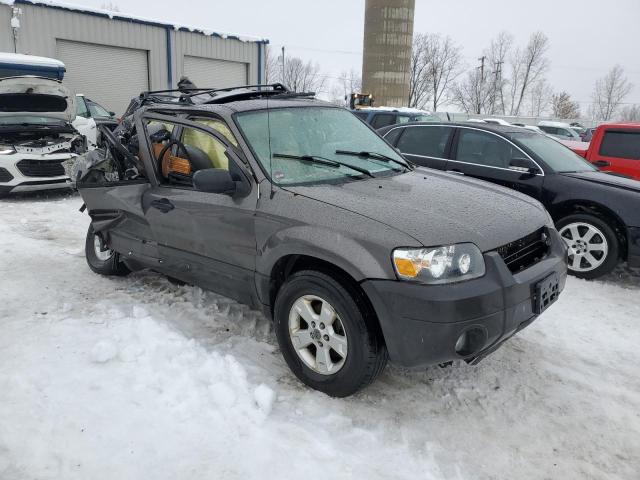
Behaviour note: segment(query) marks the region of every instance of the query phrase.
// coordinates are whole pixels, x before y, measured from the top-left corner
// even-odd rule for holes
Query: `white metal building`
[[[267,40],[219,33],[129,16],[116,12],[82,8],[52,1],[14,0],[13,4],[0,1],[0,51],[23,53],[60,59],[66,66],[65,82],[77,93],[82,93],[116,113],[122,113],[132,98],[142,91],[175,88],[180,77],[185,74],[199,87],[223,87],[259,83],[264,80],[264,51]]]

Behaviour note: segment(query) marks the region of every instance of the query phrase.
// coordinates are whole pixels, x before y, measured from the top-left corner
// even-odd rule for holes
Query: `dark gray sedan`
[[[291,369],[303,383],[333,396],[348,396],[374,381],[389,359],[403,366],[433,365],[460,359],[475,363],[531,322],[558,298],[566,280],[566,249],[545,209],[536,200],[498,186],[427,169],[413,168],[377,134],[348,111],[325,103],[262,87],[220,98],[208,91],[207,103],[160,101],[141,107],[112,134],[106,132],[109,147],[89,153],[79,175],[79,189],[92,220],[87,237],[86,254],[90,268],[101,274],[120,275],[145,267],[246,303],[272,317],[281,352]]]

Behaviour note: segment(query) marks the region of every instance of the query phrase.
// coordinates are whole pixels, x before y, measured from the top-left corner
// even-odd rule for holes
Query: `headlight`
[[[485,274],[485,266],[482,254],[474,244],[467,243],[430,248],[410,249],[401,248],[394,250],[393,255],[394,268],[398,276],[404,280],[413,280],[429,284],[451,283],[480,277]]]

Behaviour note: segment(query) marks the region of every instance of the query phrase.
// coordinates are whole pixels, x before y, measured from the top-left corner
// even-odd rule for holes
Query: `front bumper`
[[[534,313],[533,298],[536,284],[554,272],[558,275],[560,291],[564,288],[567,273],[566,246],[555,230],[551,230],[551,245],[547,257],[524,271],[514,274],[510,272],[497,252],[485,253],[486,274],[482,278],[445,285],[424,285],[398,281],[380,280],[365,280],[362,286],[371,301],[379,319],[391,361],[402,366],[411,367],[437,364],[459,359],[474,360],[494,350],[505,340],[532,322],[538,316]],[[467,356],[456,353],[455,342],[465,332],[483,332],[482,344]]]
[[[634,267],[640,267],[640,227],[628,227],[628,255],[627,261],[629,266]]]
[[[69,188],[73,187],[73,183],[64,170],[64,165],[76,158],[76,154],[66,153],[42,154],[16,154],[0,156],[0,194]],[[61,166],[61,172],[54,174],[48,174],[47,168],[39,167],[39,163],[45,166],[49,164],[56,164]],[[19,168],[21,161],[32,161],[32,169]]]

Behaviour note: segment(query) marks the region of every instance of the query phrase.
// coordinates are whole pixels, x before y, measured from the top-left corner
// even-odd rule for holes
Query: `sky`
[[[539,0],[531,1],[497,0],[458,0],[452,1],[416,0],[414,32],[437,33],[450,36],[461,47],[467,68],[475,67],[483,50],[500,31],[506,30],[513,34],[517,44],[524,45],[532,32],[539,30],[549,36],[550,46],[547,56],[550,62],[547,78],[555,91],[567,90],[586,112],[597,77],[602,77],[614,64],[621,64],[634,87],[625,102],[640,104],[640,55],[638,51],[636,34],[640,17],[640,0],[610,0],[606,2],[591,0]],[[182,3],[187,8],[176,8],[175,0],[66,0],[66,2],[98,8],[109,3],[116,5],[121,12],[224,32],[266,37],[274,49],[286,48],[286,55],[293,55],[318,63],[329,84],[344,71],[361,71],[364,22],[364,0],[232,0],[192,0]]]

